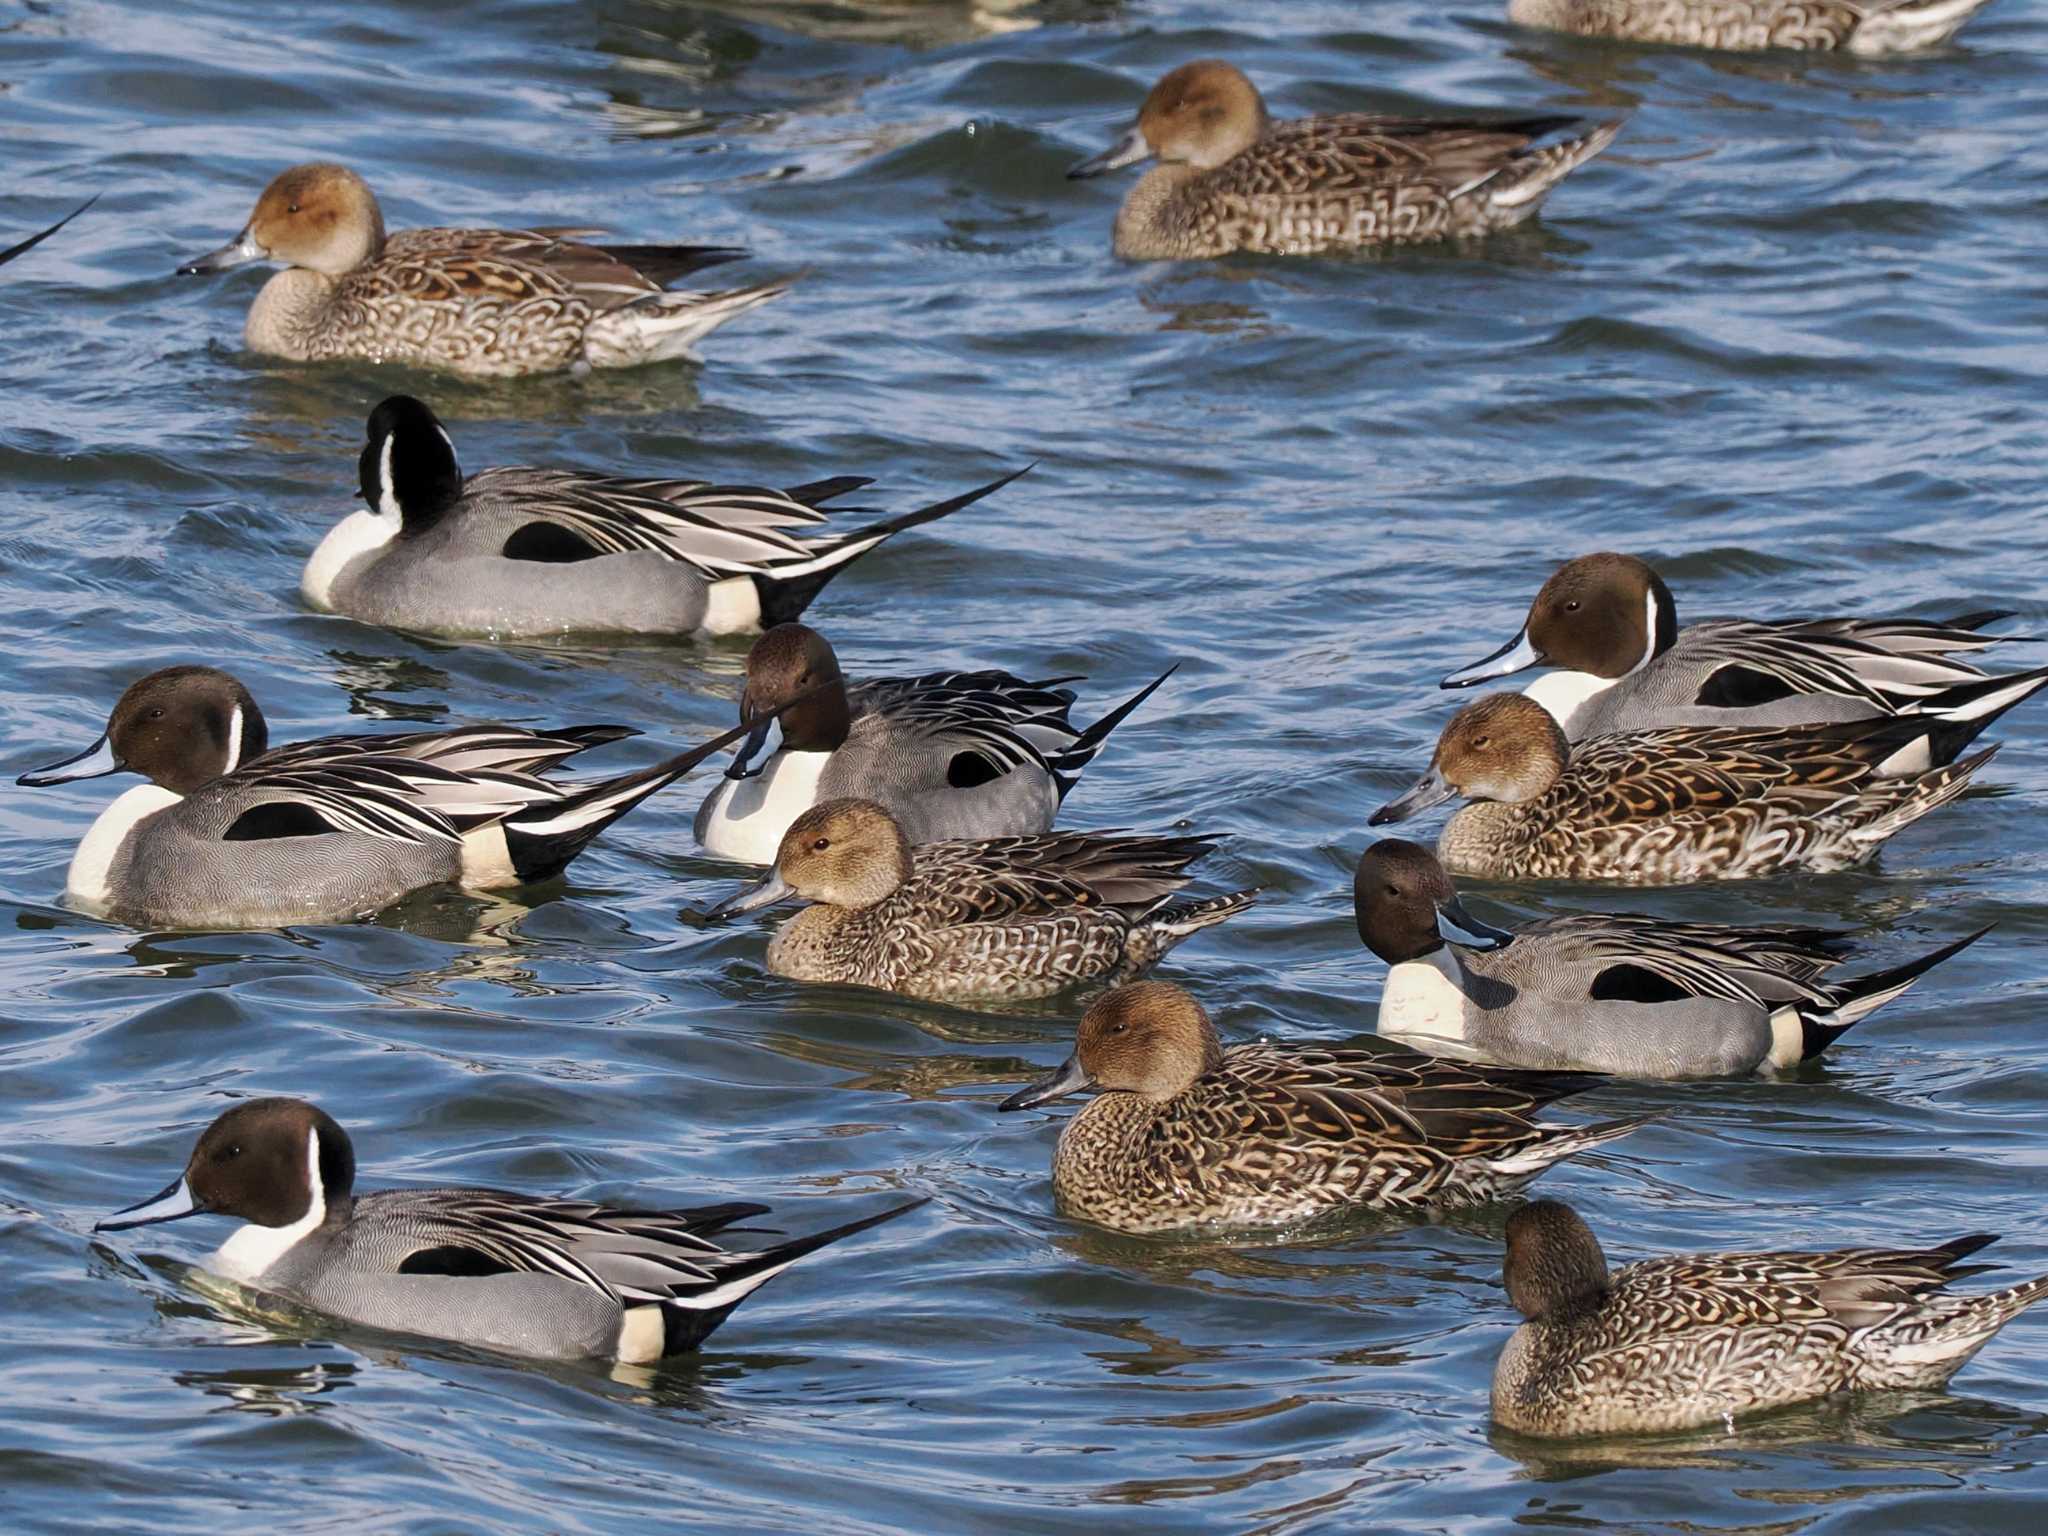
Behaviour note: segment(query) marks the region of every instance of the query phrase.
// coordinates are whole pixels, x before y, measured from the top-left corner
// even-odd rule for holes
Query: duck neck
[[[1127,1186],[1133,1170],[1148,1156],[1154,1124],[1169,1113],[1176,1100],[1150,1100],[1134,1092],[1102,1092],[1089,1102],[1063,1127],[1054,1156],[1053,1179],[1055,1198],[1062,1209],[1085,1218],[1104,1213],[1101,1202]]]
[[[302,360],[312,357],[312,339],[318,331],[337,284],[334,279],[305,268],[290,268],[273,276],[259,294],[250,311],[245,326],[245,342],[252,350]]]
[[[1114,225],[1113,252],[1120,258],[1137,260],[1166,259],[1189,254],[1198,237],[1189,203],[1181,194],[1207,173],[1189,164],[1166,164],[1153,167],[1133,186],[1120,208]]]
[[[1527,804],[1514,804],[1492,801],[1476,801],[1461,808],[1448,821],[1439,840],[1438,855],[1445,868],[1452,873],[1483,875],[1496,872],[1525,842]]]
[[[767,958],[771,971],[801,979],[842,981],[881,986],[889,985],[887,960],[892,952],[882,942],[876,906],[856,909],[818,903],[804,909],[783,924],[770,943]]]

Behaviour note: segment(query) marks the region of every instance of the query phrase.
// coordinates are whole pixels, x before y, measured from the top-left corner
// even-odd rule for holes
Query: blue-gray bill
[[[1506,930],[1495,928],[1473,917],[1457,897],[1436,904],[1437,928],[1440,936],[1451,943],[1473,950],[1496,950],[1505,947],[1513,941],[1514,935]]]
[[[1372,813],[1368,819],[1368,825],[1377,826],[1403,821],[1421,813],[1453,797],[1458,791],[1444,779],[1440,770],[1433,766],[1412,789]]]
[[[1138,163],[1150,157],[1153,152],[1140,130],[1135,124],[1114,144],[1096,155],[1074,164],[1066,173],[1068,179],[1087,179]]]
[[[94,1232],[117,1231],[156,1223],[167,1222],[202,1213],[206,1210],[193,1196],[185,1178],[181,1176],[156,1195],[142,1202],[114,1213],[95,1223]]]
[[[19,786],[36,787],[103,776],[123,771],[126,765],[113,750],[108,736],[103,733],[93,745],[72,757],[46,767],[21,774],[16,781]]]
[[[764,763],[782,748],[783,742],[779,716],[773,716],[755,725],[752,731],[737,749],[732,762],[725,771],[725,778],[743,780],[758,776],[765,771],[763,767],[749,767],[758,760]]]
[[[797,892],[786,883],[778,872],[772,870],[762,879],[703,913],[704,921],[711,922],[757,910],[796,897]]]
[[[1514,639],[1486,657],[1446,676],[1439,684],[1441,689],[1459,689],[1546,664],[1546,658],[1535,649],[1525,627]]]
[[[1021,1110],[1053,1101],[1087,1089],[1093,1085],[1093,1080],[1079,1062],[1078,1056],[1070,1056],[1058,1069],[1048,1076],[1017,1091],[998,1106],[999,1111]]]
[[[222,271],[248,262],[267,259],[268,253],[256,240],[251,231],[245,228],[236,238],[225,245],[176,268],[176,275],[196,275]]]

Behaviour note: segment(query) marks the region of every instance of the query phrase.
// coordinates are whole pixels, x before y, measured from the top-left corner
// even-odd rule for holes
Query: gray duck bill
[[[1406,820],[1450,799],[1457,793],[1437,768],[1432,767],[1410,790],[1372,813],[1368,820],[1368,825],[1377,826]]]
[[[142,1202],[114,1213],[95,1223],[94,1232],[109,1232],[176,1220],[206,1212],[204,1207],[194,1198],[185,1179],[182,1175],[156,1195]]]
[[[109,736],[103,734],[93,745],[72,757],[46,767],[21,774],[16,781],[19,786],[36,787],[103,776],[123,771],[126,765],[112,749]]]
[[[1132,165],[1151,157],[1152,151],[1139,128],[1134,125],[1115,144],[1095,155],[1074,164],[1066,173],[1067,179],[1087,179]]]
[[[1493,927],[1473,917],[1458,898],[1454,896],[1437,904],[1437,926],[1440,936],[1447,941],[1468,949],[1488,951],[1504,948],[1513,941],[1514,935],[1507,931]]]
[[[1526,626],[1514,639],[1486,657],[1448,675],[1440,682],[1439,687],[1446,690],[1463,688],[1546,664],[1546,659],[1532,646]]]
[[[178,266],[174,275],[197,275],[218,272],[252,261],[267,259],[268,253],[255,239],[246,227],[239,235],[222,247]]]
[[[725,771],[725,777],[734,780],[743,780],[758,776],[765,771],[765,767],[749,767],[757,760],[764,762],[782,749],[783,741],[779,716],[772,716],[756,724],[736,751],[732,761]]]
[[[1026,1109],[1063,1098],[1091,1087],[1094,1081],[1081,1065],[1077,1056],[1070,1056],[1058,1069],[1048,1076],[1017,1091],[998,1105],[999,1112]]]
[[[796,897],[797,893],[776,870],[771,870],[764,878],[711,908],[703,914],[705,921],[712,922],[754,911]]]

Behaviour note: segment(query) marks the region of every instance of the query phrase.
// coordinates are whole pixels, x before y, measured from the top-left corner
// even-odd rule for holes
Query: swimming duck
[[[1948,41],[1988,0],[1508,0],[1508,19],[1521,25],[1599,37],[1737,51],[1773,49],[1840,50],[1859,55],[1884,55],[1932,48]]]
[[[692,344],[729,319],[787,291],[786,280],[711,293],[671,292],[665,286],[686,274],[746,255],[733,247],[678,245],[594,245],[548,230],[425,228],[387,234],[377,200],[361,176],[338,164],[312,163],[289,168],[268,184],[241,233],[226,245],[178,268],[180,274],[213,273],[256,260],[287,263],[260,291],[245,322],[244,341],[254,351],[305,362],[346,358],[437,368],[475,377],[511,377],[576,368],[621,367],[691,357]]]
[[[138,928],[269,927],[298,922],[342,921],[374,914],[415,889],[446,882],[484,889],[552,878],[610,823],[746,733],[739,728],[662,763],[602,781],[564,782],[542,777],[547,769],[594,746],[640,733],[607,724],[540,731],[493,725],[408,734],[335,736],[270,749],[265,716],[248,689],[228,673],[204,666],[175,666],[150,673],[124,690],[99,741],[71,759],[18,777],[20,785],[39,786],[132,771],[150,781],[116,798],[82,839],[70,867],[66,893],[76,904]]]
[[[695,1349],[748,1296],[803,1256],[925,1204],[921,1199],[799,1239],[758,1249],[730,1250],[718,1239],[734,1223],[770,1213],[751,1201],[663,1211],[626,1210],[586,1201],[474,1188],[401,1189],[356,1193],[354,1148],[341,1125],[304,1100],[276,1097],[246,1101],[219,1115],[198,1139],[183,1175],[158,1195],[97,1222],[95,1232],[115,1231],[206,1214],[239,1217],[244,1222],[203,1265],[212,1274],[358,1325],[440,1339],[527,1357],[645,1362]]]
[[[1442,688],[1460,688],[1537,667],[1555,668],[1523,690],[1552,712],[1572,742],[1604,734],[1679,726],[1798,725],[1915,714],[1928,720],[1927,750],[1887,771],[1919,772],[1952,759],[1992,721],[2048,684],[2048,668],[1992,677],[1964,657],[2003,642],[1979,631],[2008,614],[1982,611],[1943,621],[1845,618],[1763,621],[1718,618],[1679,628],[1673,596],[1653,567],[1633,556],[1604,551],[1568,561],[1540,588],[1521,633],[1493,654],[1443,679]]]
[[[1965,1297],[1947,1291],[1951,1283],[1995,1267],[1960,1263],[1997,1239],[1977,1233],[1928,1248],[1876,1248],[1675,1256],[1642,1260],[1610,1275],[1599,1240],[1570,1206],[1544,1199],[1517,1210],[1507,1223],[1504,1280],[1511,1302],[1524,1318],[1497,1361],[1492,1394],[1492,1417],[1509,1430],[1550,1437],[1651,1433],[1732,1421],[1734,1416],[1806,1402],[1844,1391],[1938,1389],[2012,1318],[2048,1294],[2048,1276]]]
[[[1072,676],[1028,681],[1000,671],[948,672],[847,683],[829,640],[808,626],[789,622],[766,631],[750,650],[739,714],[752,731],[698,812],[694,834],[708,853],[742,862],[771,863],[792,820],[824,800],[860,797],[888,810],[912,845],[942,840],[1024,835],[1049,830],[1062,803],[1114,729],[1166,680],[1164,674],[1083,731],[1068,723]]]
[[[1378,1011],[1377,1033],[1422,1051],[1522,1068],[1584,1070],[1641,1078],[1703,1078],[1783,1069],[1818,1055],[1845,1031],[1900,994],[1927,971],[1984,936],[1985,928],[1897,967],[1840,981],[1827,978],[1844,960],[1845,934],[1823,929],[1686,923],[1617,914],[1584,914],[1543,920],[1509,932],[1483,925],[1466,911],[1448,874],[1433,854],[1414,843],[1389,838],[1366,849],[1356,868],[1354,899],[1358,930],[1365,945],[1390,968]]]
[[[1148,967],[1189,936],[1245,910],[1256,894],[1248,890],[1192,902],[1172,899],[1191,880],[1185,869],[1212,849],[1213,837],[1062,832],[1036,836],[910,844],[889,811],[870,801],[838,798],[813,807],[791,823],[767,877],[712,909],[707,918],[720,919],[797,897],[815,903],[785,923],[768,946],[769,970],[804,981],[853,983],[931,999],[1040,997],[1080,983],[1122,979]]]
[[[1117,212],[1113,254],[1132,261],[1215,257],[1235,251],[1294,254],[1476,237],[1513,226],[1531,216],[1557,181],[1607,147],[1622,125],[1551,114],[1490,122],[1461,117],[1411,119],[1365,114],[1344,114],[1274,122],[1251,80],[1228,62],[1208,58],[1183,65],[1164,76],[1146,96],[1134,125],[1114,146],[1068,170],[1071,178],[1092,177],[1156,157],[1161,163],[1138,181]]]
[[[392,396],[372,410],[359,463],[360,493],[367,505],[332,528],[305,566],[300,588],[309,605],[370,623],[437,634],[517,638],[577,632],[652,635],[731,634],[795,618],[839,572],[895,534],[969,506],[1018,477],[1023,469],[966,493],[847,533],[815,538],[796,536],[826,523],[825,503],[870,484],[864,477],[837,477],[783,491],[676,479],[633,479],[580,470],[503,466],[463,477],[450,437],[429,407],[410,396]]]
[[[1075,1051],[1056,1072],[1005,1099],[1000,1110],[1022,1110],[1093,1088],[1100,1094],[1062,1128],[1053,1164],[1054,1199],[1064,1213],[1121,1231],[1148,1232],[1208,1224],[1284,1225],[1346,1206],[1401,1210],[1437,1209],[1485,1202],[1516,1191],[1554,1163],[1638,1129],[1639,1119],[1572,1128],[1540,1124],[1531,1112],[1599,1081],[1586,1075],[1486,1069],[1408,1052],[1255,1043],[1222,1047],[1209,1016],[1189,993],[1167,983],[1140,982],[1118,988],[1093,1002],[1079,1025]]]
[[[1474,801],[1453,815],[1439,838],[1438,854],[1449,871],[1482,877],[1604,880],[1643,885],[1754,877],[1794,870],[1829,872],[1859,865],[1906,825],[1959,796],[1997,747],[1917,775],[1885,775],[1902,755],[1926,751],[1925,735],[1939,726],[1909,717],[1794,728],[1683,728],[1600,736],[1573,748],[1547,710],[1524,695],[1494,694],[1465,707],[1446,724],[1427,772],[1413,789],[1371,814],[1371,826],[1404,820],[1458,794]]]

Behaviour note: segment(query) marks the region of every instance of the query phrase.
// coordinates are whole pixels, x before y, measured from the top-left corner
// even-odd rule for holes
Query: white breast
[[[102,812],[77,847],[67,878],[67,895],[74,901],[88,907],[102,907],[112,898],[109,876],[112,863],[133,829],[145,818],[180,802],[183,797],[154,783],[146,783],[127,790]]]
[[[1457,1054],[1465,1044],[1467,1000],[1460,986],[1457,964],[1446,946],[1421,959],[1391,966],[1381,999],[1377,1029],[1380,1034],[1440,1054]]]
[[[816,803],[818,782],[831,753],[784,750],[773,755],[760,775],[746,780],[723,779],[708,799],[700,841],[707,852],[737,861],[763,865],[773,864],[783,835],[792,821]]]
[[[1614,685],[1613,680],[1582,672],[1556,671],[1539,676],[1524,690],[1524,694],[1544,707],[1557,721],[1569,738],[1574,728],[1574,715],[1592,699]]]
[[[213,1273],[242,1284],[255,1281],[325,1220],[326,1210],[318,1163],[319,1146],[317,1130],[308,1130],[308,1177],[312,1200],[305,1215],[287,1227],[269,1227],[247,1222],[208,1258],[204,1267]]]
[[[329,531],[308,561],[302,576],[301,591],[306,601],[316,609],[331,610],[331,595],[335,584],[351,561],[385,547],[400,531],[399,519],[365,509],[354,512]]]

